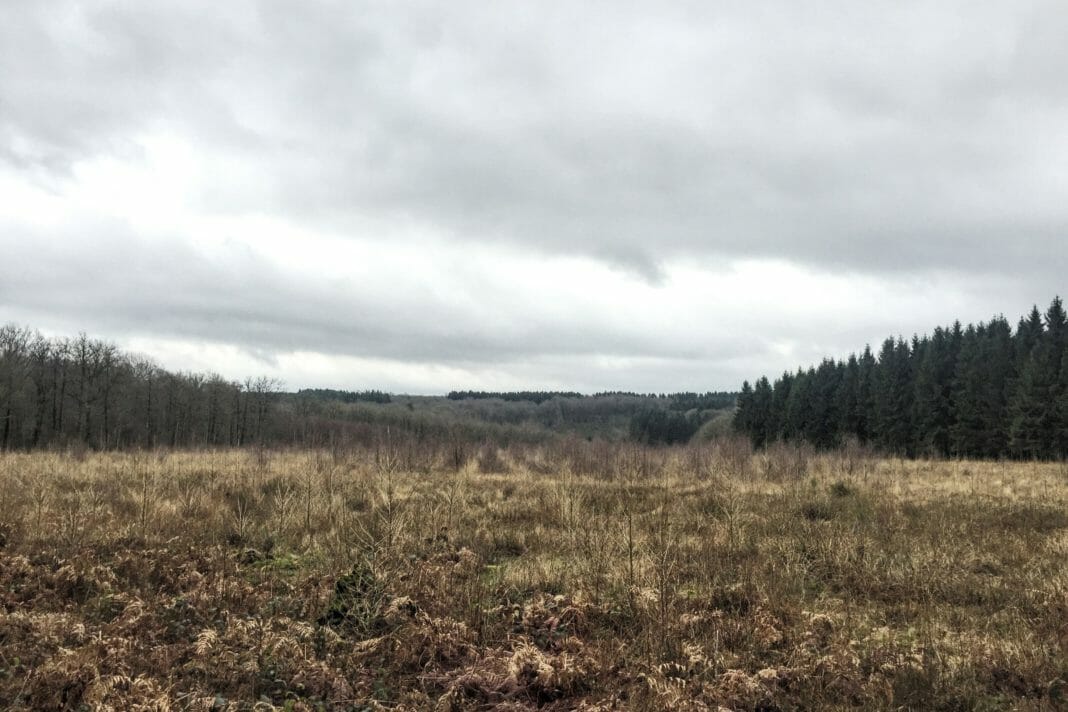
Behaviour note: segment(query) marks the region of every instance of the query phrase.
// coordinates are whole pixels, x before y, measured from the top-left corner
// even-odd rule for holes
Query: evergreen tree
[[[1007,417],[1007,393],[1011,387],[1014,368],[1014,348],[1010,324],[1002,317],[997,317],[988,324],[981,324],[977,327],[970,326],[964,334],[956,369],[951,398],[955,423],[951,427],[951,451],[959,456],[974,457],[998,457],[1006,454],[1009,446],[1009,421]]]
[[[923,341],[918,356],[912,417],[918,452],[946,456],[950,450],[950,433],[953,423],[950,395],[950,388],[956,363],[950,332],[938,327],[931,338]]]
[[[982,361],[985,371],[981,403],[984,410],[984,421],[987,432],[986,446],[980,454],[985,457],[1000,457],[1008,454],[1010,439],[1009,399],[1014,382],[1014,348],[1012,331],[1009,323],[1002,315],[991,320],[986,329],[986,337],[982,346]]]
[[[739,432],[751,435],[754,427],[753,410],[753,389],[747,379],[743,384],[737,400],[737,405],[733,421],[734,429]]]
[[[1041,339],[1044,330],[1042,315],[1035,304],[1027,317],[1022,318],[1018,325],[1014,345],[1015,361],[1017,374],[1021,373],[1032,351]]]
[[[859,362],[855,354],[851,354],[842,368],[841,378],[836,397],[837,430],[841,435],[859,437],[857,430],[857,414],[860,383],[860,369]]]
[[[786,438],[785,428],[786,426],[785,419],[787,403],[793,382],[793,375],[785,371],[781,378],[776,381],[773,387],[771,429],[771,440]]]
[[[1055,455],[1064,436],[1059,432],[1059,406],[1061,394],[1061,368],[1068,336],[1068,320],[1061,299],[1056,297],[1036,326],[1037,307],[1032,309],[1025,331],[1023,325],[1017,335],[1018,353],[1027,348],[1028,355],[1015,381],[1010,402],[1011,423],[1010,427],[1011,445],[1017,456],[1034,459],[1047,459]]]
[[[1065,432],[1064,423],[1061,418],[1060,403],[1066,392],[1063,365],[1068,354],[1068,318],[1061,299],[1058,295],[1053,299],[1045,315],[1046,334],[1043,340],[1049,352],[1045,355],[1047,373],[1052,383],[1050,395],[1050,430],[1049,457],[1058,456],[1066,452],[1068,443],[1068,432]]]
[[[1054,426],[1053,409],[1050,399],[1054,389],[1054,382],[1050,379],[1049,356],[1047,349],[1036,347],[1031,353],[1017,381],[1011,408],[1011,447],[1017,456],[1028,459],[1045,459],[1052,455],[1052,446]]]
[[[912,425],[910,417],[912,398],[912,383],[909,344],[903,340],[890,338],[885,341],[881,350],[874,386],[876,425],[879,444],[888,451],[900,454],[910,454],[912,450]]]
[[[958,456],[973,456],[982,449],[984,435],[983,410],[979,402],[982,380],[980,339],[976,327],[970,324],[963,334],[951,392],[951,400],[953,412],[953,422],[950,428],[951,444],[951,451]]]
[[[1065,351],[1066,342],[1068,342],[1068,317],[1061,299],[1058,295],[1052,301],[1044,317],[1045,331],[1042,339],[1052,351],[1052,355],[1059,367],[1060,360]]]
[[[1054,423],[1054,437],[1053,448],[1055,457],[1068,458],[1068,349],[1062,357],[1058,380],[1059,392],[1053,413]]]
[[[798,371],[794,378],[786,404],[784,432],[786,439],[795,440],[805,439],[811,412],[811,388],[814,377],[814,369],[808,371]]]
[[[826,358],[815,371],[810,392],[810,411],[805,430],[805,440],[820,449],[829,449],[839,443],[839,417],[837,397],[842,378],[842,365]]]
[[[876,421],[876,412],[875,389],[876,371],[878,364],[870,346],[866,346],[858,361],[858,392],[853,431],[862,443],[869,443],[874,437],[874,425]]]
[[[772,405],[773,393],[771,384],[766,377],[761,377],[756,383],[753,391],[752,402],[752,416],[751,437],[754,447],[762,447],[773,438],[772,413]]]

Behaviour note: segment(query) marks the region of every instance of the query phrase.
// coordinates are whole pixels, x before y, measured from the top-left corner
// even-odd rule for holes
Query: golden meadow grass
[[[0,709],[296,709],[521,710],[1062,709],[1068,697],[1068,469],[1065,465],[883,460],[844,454],[821,456],[787,447],[756,455],[734,444],[659,450],[574,443],[569,447],[486,449],[458,469],[386,450],[165,452],[132,454],[5,454],[0,461]]]

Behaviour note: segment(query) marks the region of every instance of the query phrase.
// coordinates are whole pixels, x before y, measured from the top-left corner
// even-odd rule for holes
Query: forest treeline
[[[344,403],[350,403],[363,402],[385,404],[391,403],[392,399],[389,393],[377,390],[351,391],[317,388],[319,389],[301,389],[295,394],[299,397],[324,401],[336,401]]]
[[[579,398],[583,397],[582,393],[566,391],[531,391],[497,392],[466,390],[464,391],[450,391],[446,397],[450,400],[478,400],[497,399],[510,402],[528,401],[536,404],[540,404],[554,398]]]
[[[262,441],[268,430],[272,401],[276,399],[279,383],[269,378],[248,379],[240,384],[212,374],[169,372],[145,357],[124,353],[113,344],[88,338],[84,333],[74,338],[48,338],[31,329],[10,325],[0,327],[0,449],[24,449],[82,444],[97,449],[168,446],[239,446]]]
[[[707,421],[720,412],[733,410],[739,394],[728,392],[709,392],[703,393],[681,392],[677,393],[644,396],[652,403],[633,415],[629,423],[628,434],[631,440],[648,444],[675,444],[689,442]]]
[[[379,390],[304,389],[294,393],[282,392],[280,382],[267,378],[252,378],[237,382],[218,375],[168,371],[144,356],[123,352],[114,345],[82,334],[73,338],[48,338],[31,329],[9,324],[0,328],[0,450],[83,447],[95,449],[153,448],[158,447],[325,446],[382,441],[419,443],[450,452],[458,442],[473,444],[541,441],[560,436],[615,441],[628,438],[652,444],[683,442],[713,417],[729,417],[735,393],[687,393],[642,395],[622,392],[588,395],[569,392],[526,391],[517,393],[455,392],[447,396],[394,396]]]
[[[912,456],[948,456],[990,458],[1049,459],[1068,456],[1068,317],[1058,296],[1043,314],[1037,306],[1013,328],[1003,315],[984,323],[941,327],[922,337],[885,339],[877,355],[869,348],[844,360],[826,359],[816,366],[783,375],[773,383],[766,377],[743,384],[734,421],[736,429],[747,434],[757,448],[777,440],[806,441],[819,448],[832,448],[851,438],[891,453]]]
[[[498,400],[506,402],[529,402],[539,405],[549,402],[559,403],[562,410],[564,403],[573,404],[585,401],[597,401],[609,405],[613,413],[603,413],[602,418],[607,419],[621,411],[630,418],[626,424],[626,437],[633,441],[653,445],[686,443],[718,412],[734,408],[738,394],[730,392],[688,392],[643,394],[623,391],[602,392],[590,395],[573,392],[538,391],[502,392],[470,391],[451,391],[446,398],[454,401],[473,400]]]
[[[451,400],[480,400],[497,399],[509,402],[527,401],[538,404],[557,398],[579,399],[590,398],[630,397],[658,401],[667,408],[673,410],[688,410],[695,409],[704,410],[730,408],[734,407],[738,394],[734,392],[713,392],[639,393],[627,391],[606,391],[588,395],[571,391],[530,391],[498,392],[465,390],[448,392],[447,398]]]
[[[628,431],[629,439],[647,444],[672,444],[688,442],[697,432],[706,420],[699,411],[683,412],[679,410],[655,408],[646,408],[631,417]]]

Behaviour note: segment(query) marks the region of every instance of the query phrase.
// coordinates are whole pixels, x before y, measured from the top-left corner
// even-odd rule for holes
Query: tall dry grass
[[[574,441],[555,446],[483,447],[457,463],[444,457],[413,470],[411,454],[379,449],[283,452],[265,450],[112,454],[6,454],[0,461],[0,709],[732,709],[1060,709],[1068,694],[1068,469],[1065,465],[881,460],[856,448],[827,456],[787,446],[756,454],[735,440],[671,450]]]

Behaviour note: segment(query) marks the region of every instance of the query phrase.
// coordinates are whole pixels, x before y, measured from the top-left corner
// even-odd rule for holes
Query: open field
[[[636,709],[640,710],[941,709],[1061,709],[1068,701],[1068,469],[1063,465],[875,460],[856,454],[821,456],[786,447],[755,455],[737,443],[668,450],[574,442],[567,448],[486,449],[457,469],[385,449],[306,452],[244,451],[0,456],[0,709]]]

